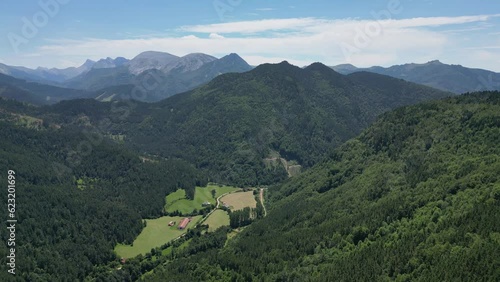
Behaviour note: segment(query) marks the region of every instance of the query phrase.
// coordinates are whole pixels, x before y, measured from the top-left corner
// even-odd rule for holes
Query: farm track
[[[260,201],[264,209],[264,216],[267,216],[267,210],[264,203],[264,188],[260,188]]]

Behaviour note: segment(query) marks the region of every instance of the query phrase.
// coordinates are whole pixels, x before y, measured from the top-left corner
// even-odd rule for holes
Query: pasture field
[[[226,204],[230,207],[230,209],[234,211],[236,210],[240,210],[246,207],[255,208],[257,203],[253,194],[253,191],[249,191],[247,192],[243,192],[233,193],[222,197],[220,201]]]
[[[203,224],[207,224],[209,227],[208,231],[211,232],[215,231],[218,228],[222,226],[229,226],[230,221],[229,220],[229,216],[227,212],[222,210],[217,209],[219,210],[216,210],[205,220]]]
[[[159,247],[178,237],[187,231],[187,228],[193,227],[201,218],[201,216],[192,217],[192,220],[184,230],[179,230],[177,227],[178,223],[185,217],[172,217],[167,216],[156,219],[146,219],[147,225],[135,240],[132,245],[127,245],[119,244],[114,248],[118,256],[126,258],[131,258],[141,254],[145,254],[151,251],[152,248]],[[168,226],[170,221],[174,221],[177,223],[173,226]]]
[[[183,214],[188,214],[192,213],[195,209],[199,210],[203,208],[203,203],[208,202],[216,206],[216,198],[226,193],[240,190],[242,189],[230,186],[225,186],[219,187],[218,185],[210,184],[206,187],[196,187],[195,190],[194,200],[186,199],[186,195],[184,190],[180,189],[175,192],[168,195],[166,197],[165,211],[171,213],[177,210]],[[215,190],[215,199],[212,195],[212,190]]]

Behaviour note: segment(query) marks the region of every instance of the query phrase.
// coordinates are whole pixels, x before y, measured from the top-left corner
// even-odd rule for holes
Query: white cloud
[[[190,32],[209,33],[217,33],[221,34],[228,33],[244,33],[242,34],[261,32],[276,30],[295,29],[301,28],[317,24],[319,20],[312,18],[293,18],[289,19],[271,19],[250,21],[246,21],[201,25],[185,26],[181,27],[182,31]]]
[[[194,35],[189,35],[181,37],[183,39],[198,39],[198,37]]]
[[[209,38],[214,39],[222,39],[225,37],[216,33],[211,33],[209,36]]]
[[[330,28],[342,28],[346,29],[376,23],[385,28],[404,28],[427,27],[469,23],[485,21],[495,17],[500,17],[500,14],[482,15],[454,17],[423,17],[398,20],[388,19],[376,21],[377,20],[357,20],[353,19],[335,20],[329,20],[314,18],[269,19],[261,20],[224,23],[201,25],[184,26],[180,29],[188,32],[211,33],[254,33],[272,31],[292,30],[309,31],[315,31],[324,30]]]
[[[463,37],[445,31],[443,26],[464,29],[486,22],[500,15],[478,15],[476,16],[416,18],[410,19],[376,21],[353,19],[332,20],[312,18],[271,19],[202,25],[184,26],[177,30],[189,35],[168,35],[151,37],[110,40],[104,39],[54,40],[32,52],[42,54],[38,63],[47,62],[46,66],[54,66],[54,62],[61,62],[63,57],[67,61],[84,61],[88,58],[95,60],[105,57],[121,56],[131,58],[141,52],[148,50],[157,50],[182,55],[193,52],[202,52],[217,56],[222,56],[233,52],[237,53],[254,65],[266,62],[279,62],[285,60],[296,65],[302,66],[317,61],[331,65],[349,62],[361,67],[376,65],[388,65],[409,62],[424,62],[434,59],[439,59],[454,63],[460,63],[470,54]],[[500,71],[495,55],[484,55],[475,57],[483,67]],[[499,45],[497,41],[475,40],[479,50]],[[16,64],[32,65],[34,60],[14,56],[8,60],[20,60]],[[487,32],[498,32],[498,28]],[[346,53],[346,47],[351,51]]]

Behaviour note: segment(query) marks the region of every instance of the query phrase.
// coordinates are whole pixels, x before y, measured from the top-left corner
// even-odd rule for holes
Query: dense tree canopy
[[[357,138],[346,142],[326,160],[298,177],[270,189],[274,203],[267,217],[254,223],[221,250],[195,254],[190,258],[159,266],[147,277],[149,281],[160,281],[175,276],[177,281],[193,281],[202,276],[205,281],[338,281],[342,280],[357,281],[397,280],[442,281],[464,280],[475,281],[498,281],[500,277],[500,181],[500,146],[497,141],[500,134],[500,92],[487,92],[402,108],[386,114]]]
[[[117,242],[131,243],[143,228],[142,218],[162,216],[165,195],[183,187],[188,191],[194,191],[195,184],[202,185],[205,181],[192,166],[178,160],[143,162],[138,155],[104,139],[99,143],[92,144],[90,153],[78,151],[81,141],[88,138],[79,131],[42,129],[38,131],[0,122],[0,167],[2,183],[6,185],[7,170],[14,170],[16,174],[16,211],[17,226],[16,233],[17,277],[22,280],[41,281],[82,280],[97,265],[107,263],[116,259],[113,249]],[[2,268],[0,280],[8,282],[9,277],[6,270],[7,248],[0,248]],[[0,233],[4,242],[9,235],[6,228],[1,228]],[[7,203],[7,192],[0,194],[1,201]]]
[[[80,100],[66,101],[40,110],[40,115],[49,123],[96,128],[113,136],[121,136],[125,145],[137,151],[167,158],[181,158],[195,165],[198,169],[207,171],[211,181],[236,185],[269,185],[286,179],[287,173],[281,164],[266,163],[265,159],[279,157],[308,168],[322,159],[326,153],[359,133],[384,112],[401,106],[444,97],[451,94],[427,87],[372,73],[361,73],[349,76],[341,75],[324,65],[317,63],[303,69],[285,63],[262,65],[249,72],[220,75],[206,85],[189,92],[177,95],[157,103],[149,104],[129,101],[109,103],[101,103],[91,100]]]

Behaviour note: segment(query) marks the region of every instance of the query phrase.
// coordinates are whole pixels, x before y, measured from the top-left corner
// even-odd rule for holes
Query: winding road
[[[267,212],[266,208],[264,204],[264,188],[260,188],[260,201],[264,209],[264,216],[267,216]]]

